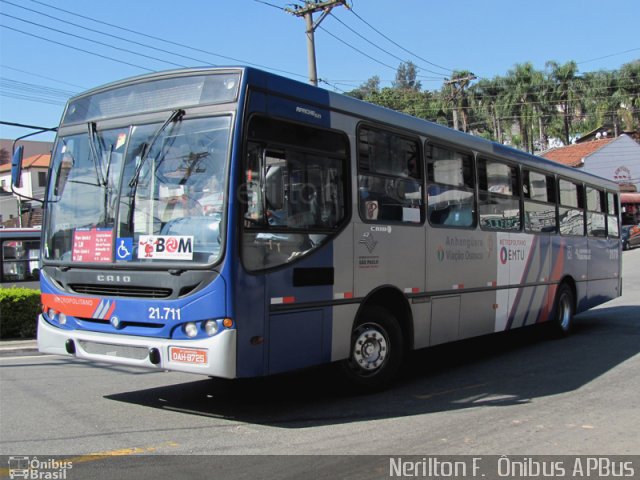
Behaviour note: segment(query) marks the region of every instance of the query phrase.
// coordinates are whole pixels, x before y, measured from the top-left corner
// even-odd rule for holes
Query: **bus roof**
[[[483,155],[497,157],[523,165],[612,190],[618,190],[618,184],[614,182],[505,145],[466,133],[435,123],[327,90],[251,67],[241,66],[205,67],[172,70],[141,75],[117,81],[92,89],[70,99],[63,115],[64,120],[70,104],[80,99],[130,85],[171,78],[228,73],[240,74],[242,78],[241,82],[246,85],[259,88],[282,96],[301,100],[308,104],[355,116],[363,120],[385,125],[410,132]]]

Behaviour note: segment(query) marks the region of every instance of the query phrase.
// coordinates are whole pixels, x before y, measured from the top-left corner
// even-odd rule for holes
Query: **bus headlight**
[[[219,325],[217,321],[215,320],[207,320],[204,324],[204,329],[208,336],[214,336],[219,330]]]
[[[198,334],[198,330],[197,326],[194,322],[190,322],[185,324],[183,328],[184,332],[189,338],[193,338],[194,337]]]
[[[47,313],[48,316],[50,320],[55,321],[57,321],[57,312],[53,309],[49,309]]]
[[[67,318],[65,314],[64,313],[60,313],[58,317],[58,321],[60,325],[65,325],[67,321]]]

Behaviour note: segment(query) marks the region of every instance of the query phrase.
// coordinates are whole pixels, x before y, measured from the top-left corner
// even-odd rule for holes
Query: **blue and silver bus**
[[[38,344],[41,351],[103,362],[232,378],[264,376],[336,361],[352,382],[365,387],[385,386],[399,372],[408,351],[547,321],[566,335],[574,315],[622,294],[618,186],[614,183],[480,138],[252,68],[202,68],[156,73],[109,84],[68,100],[52,154],[43,227],[41,285],[43,312],[38,321]]]

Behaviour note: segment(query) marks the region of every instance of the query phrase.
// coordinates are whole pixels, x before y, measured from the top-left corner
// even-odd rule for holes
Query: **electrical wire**
[[[449,73],[453,72],[455,70],[449,68],[443,67],[428,60],[423,58],[407,49],[390,38],[361,17],[353,8],[348,9],[362,22],[381,36],[394,45],[410,55],[434,67],[439,68]]]
[[[357,31],[345,23],[336,16],[332,14],[331,17],[337,21],[350,31],[365,41],[379,50],[396,59],[404,63],[408,61],[386,50],[365,37]],[[415,65],[419,69],[439,76],[441,80],[445,75],[439,72],[434,71],[423,67],[419,65]]]
[[[153,72],[154,70],[121,60],[94,52],[89,51],[81,48],[70,45],[50,39],[34,34],[23,31],[0,23],[0,27],[17,32],[24,35],[39,39],[44,41],[62,46],[88,54],[106,59],[133,67],[150,72]]]
[[[0,64],[0,69],[6,69],[15,71],[24,74],[52,81],[58,83],[79,88],[83,90],[87,90],[87,87],[67,82],[54,78],[16,68],[2,64]]]
[[[205,65],[218,66],[211,64],[205,60],[200,59],[163,49],[147,44],[115,35],[95,29],[90,28],[67,20],[16,4],[7,0],[0,0],[2,2],[43,16],[63,23],[67,26],[69,25],[95,33],[126,42],[161,52],[198,62]]]
[[[48,30],[68,36],[79,39],[110,48],[127,53],[160,62],[163,62],[176,67],[182,68],[186,68],[186,65],[180,64],[134,51],[103,42],[79,35],[71,33],[41,24],[8,14],[4,12],[0,12],[0,15]]]
[[[301,74],[256,63],[224,55],[219,53],[206,50],[145,33],[100,20],[65,9],[37,0],[30,0],[31,2],[80,18],[123,31],[158,41],[190,50],[221,58],[235,63],[247,65],[300,78],[306,78],[306,76]]]

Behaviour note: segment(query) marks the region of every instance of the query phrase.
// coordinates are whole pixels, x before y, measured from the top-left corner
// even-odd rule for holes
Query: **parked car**
[[[636,246],[640,246],[640,225],[627,225],[622,227],[621,236],[622,246],[623,250],[627,250],[631,248]]]

